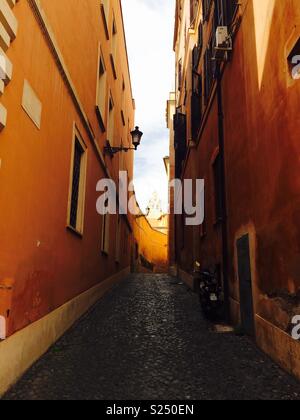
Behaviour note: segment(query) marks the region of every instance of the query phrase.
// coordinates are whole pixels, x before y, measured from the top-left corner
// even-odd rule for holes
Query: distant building
[[[164,212],[163,211],[162,206],[162,202],[157,192],[154,192],[151,197],[148,204],[147,209],[147,218],[152,228],[163,233],[167,235],[168,231],[168,215]]]
[[[165,231],[153,228],[150,223],[146,215],[140,209],[138,203],[136,203],[137,217],[134,218],[133,229],[135,241],[135,258],[133,262],[134,267],[133,268],[135,272],[142,272],[147,273],[151,272],[156,273],[168,273],[168,237]]]

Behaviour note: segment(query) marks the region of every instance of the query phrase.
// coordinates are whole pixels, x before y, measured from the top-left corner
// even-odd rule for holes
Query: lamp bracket
[[[104,148],[104,153],[105,155],[109,155],[112,157],[116,154],[120,152],[124,152],[126,153],[131,150],[135,151],[138,149],[135,147],[124,147],[123,145],[118,147],[113,147],[111,146],[109,141],[107,141],[106,145]]]

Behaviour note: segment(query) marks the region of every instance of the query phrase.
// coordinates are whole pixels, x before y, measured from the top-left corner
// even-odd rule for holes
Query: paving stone
[[[108,294],[32,367],[19,382],[3,399],[10,400],[124,400],[155,399],[178,400],[300,400],[300,383],[284,372],[266,356],[262,354],[247,337],[238,337],[231,333],[219,334],[203,319],[197,297],[187,289],[185,285],[165,275],[133,275]]]

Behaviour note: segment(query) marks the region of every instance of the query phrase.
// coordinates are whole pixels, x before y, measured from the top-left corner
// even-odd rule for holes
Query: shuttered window
[[[205,21],[209,19],[209,17],[213,0],[202,0],[203,16],[203,20]]]
[[[70,195],[68,223],[70,227],[80,233],[82,233],[83,229],[84,208],[85,196],[85,189],[86,167],[86,148],[84,144],[80,139],[80,137],[76,135],[74,140],[73,155],[71,175]]]
[[[99,123],[102,131],[105,132],[105,125],[104,123],[106,115],[107,92],[107,73],[106,68],[104,63],[104,59],[101,50],[99,46],[100,51],[99,72],[98,88],[97,97],[96,111]]]
[[[232,22],[237,6],[238,2],[237,0],[215,0],[215,14],[217,26],[230,26]]]
[[[212,46],[212,42],[210,42],[205,53],[204,62],[204,74],[205,78],[204,83],[205,90],[204,91],[205,102],[207,103],[209,100],[210,95],[214,79],[215,65],[213,61]]]

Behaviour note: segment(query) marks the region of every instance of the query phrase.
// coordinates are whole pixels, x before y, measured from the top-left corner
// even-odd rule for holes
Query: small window
[[[110,0],[102,0],[101,3],[101,10],[104,26],[105,31],[107,39],[109,39],[109,29],[108,31],[109,25],[109,18],[110,4]]]
[[[110,96],[109,103],[109,109],[108,128],[107,132],[108,134],[108,140],[111,146],[114,146],[114,135],[115,117],[115,110],[114,103],[112,97],[113,96]]]
[[[100,55],[99,68],[99,78],[98,83],[97,102],[96,106],[97,114],[100,126],[103,132],[105,132],[105,113],[107,97],[107,74],[102,54]]]
[[[222,221],[223,217],[222,200],[222,170],[220,153],[216,158],[213,164],[214,185],[215,199],[215,209],[216,221],[217,223],[221,221]]]
[[[114,37],[117,33],[117,28],[115,19],[114,17],[113,22],[112,33]]]
[[[204,68],[205,76],[204,83],[205,103],[208,104],[210,97],[214,81],[215,71],[215,63],[213,60],[213,47],[212,40],[211,40],[207,48],[204,58]]]
[[[117,59],[117,48],[118,44],[117,33],[117,28],[115,18],[113,21],[112,31],[112,35],[111,54],[111,61],[113,73],[115,80],[117,79],[116,61]]]
[[[229,26],[231,25],[235,15],[237,8],[238,4],[238,0],[217,0],[216,3],[215,17],[216,23],[215,21],[215,26]]]
[[[121,115],[122,123],[125,128],[126,125],[125,111],[126,107],[126,89],[124,77],[122,79],[122,100]]]
[[[68,222],[69,226],[76,231],[81,234],[83,233],[84,212],[85,196],[86,168],[86,160],[87,155],[86,148],[83,142],[80,138],[76,133],[74,143],[72,165],[72,173],[70,189],[70,198],[69,211]]]

